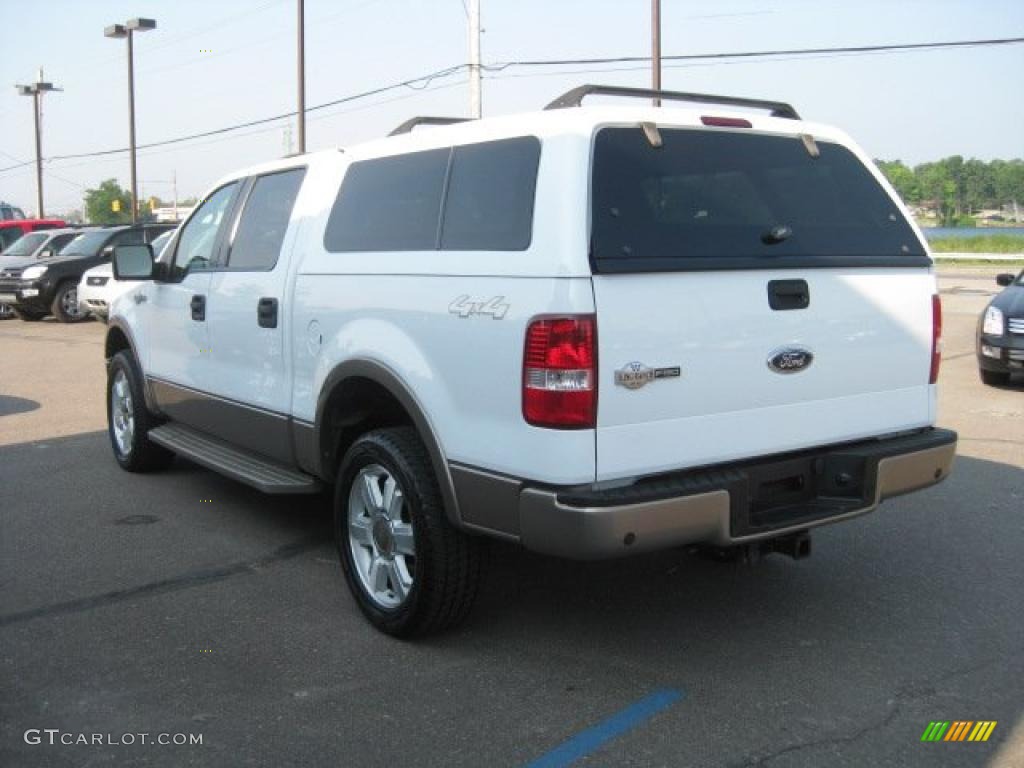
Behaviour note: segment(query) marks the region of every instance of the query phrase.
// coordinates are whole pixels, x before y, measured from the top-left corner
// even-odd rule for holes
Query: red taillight
[[[526,421],[533,426],[557,428],[593,428],[596,422],[597,382],[596,319],[591,315],[537,319],[531,322],[526,333],[523,372],[523,414]]]
[[[711,126],[726,127],[752,128],[752,123],[746,119],[717,116],[701,116],[701,122],[705,125]]]
[[[937,294],[933,294],[932,299],[932,344],[931,365],[929,379],[929,384],[936,384],[940,368],[942,348],[942,313],[940,296]]]

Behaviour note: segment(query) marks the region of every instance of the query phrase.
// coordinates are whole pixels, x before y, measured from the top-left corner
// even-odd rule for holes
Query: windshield
[[[163,249],[173,234],[175,230],[171,229],[161,234],[152,241],[151,246],[155,258],[159,258]]]
[[[3,251],[3,255],[8,256],[29,256],[41,245],[47,240],[48,235],[44,233],[31,233],[21,237],[5,250]]]
[[[595,140],[592,185],[592,253],[597,269],[610,265],[609,271],[831,265],[843,260],[887,258],[886,264],[901,259],[914,266],[925,257],[925,250],[896,204],[854,154],[841,145],[819,140],[815,157],[800,138],[717,130],[661,129],[662,146],[655,148],[638,127],[600,129]]]
[[[84,233],[79,235],[72,240],[60,251],[60,255],[65,256],[73,254],[79,254],[87,256],[93,256],[97,254],[100,249],[110,236],[112,232],[106,231],[96,231],[98,232]]]

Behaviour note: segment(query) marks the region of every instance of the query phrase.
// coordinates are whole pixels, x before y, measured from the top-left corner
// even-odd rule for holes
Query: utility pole
[[[27,85],[15,85],[20,95],[31,95],[33,99],[33,106],[35,141],[37,189],[37,218],[45,218],[44,208],[41,137],[41,125],[42,97],[46,92],[63,90],[44,80],[43,70],[40,66],[38,73],[37,82]]]
[[[651,31],[652,37],[652,88],[657,91],[661,91],[661,4],[660,0],[652,0],[652,6],[651,17],[652,27]],[[656,97],[653,100],[653,105],[657,107],[661,105],[661,100]]]
[[[298,6],[298,17],[297,21],[298,31],[297,45],[298,81],[298,108],[297,113],[298,121],[298,151],[301,155],[306,152],[305,107],[305,81],[304,50],[304,0],[297,0]]]
[[[482,115],[481,53],[480,48],[481,23],[480,18],[480,0],[469,0],[468,14],[469,18],[469,63],[470,85],[470,116],[474,119],[480,119]]]

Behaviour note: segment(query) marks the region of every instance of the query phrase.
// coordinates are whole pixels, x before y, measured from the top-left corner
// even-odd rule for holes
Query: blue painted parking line
[[[671,689],[662,689],[656,691],[594,726],[581,732],[559,746],[529,764],[526,768],[560,768],[567,766],[664,710],[683,698],[685,694],[681,690]]]

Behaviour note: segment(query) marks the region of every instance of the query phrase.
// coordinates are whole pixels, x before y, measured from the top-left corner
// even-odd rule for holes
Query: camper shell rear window
[[[592,167],[591,260],[595,272],[619,272],[729,269],[799,268],[821,266],[926,266],[931,263],[919,239],[894,201],[850,150],[834,142],[816,141],[817,157],[799,137],[764,134],[744,130],[660,129],[661,146],[655,146],[640,127],[602,127],[595,136]]]

